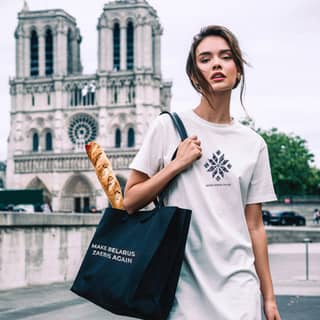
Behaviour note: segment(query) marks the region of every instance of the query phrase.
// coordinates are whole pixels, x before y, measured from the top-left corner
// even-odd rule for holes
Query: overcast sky
[[[246,109],[254,119],[257,127],[265,129],[276,127],[281,131],[299,135],[307,140],[309,149],[315,154],[316,165],[320,168],[320,0],[270,0],[266,1],[248,0],[231,0],[227,1],[203,0],[192,1],[150,0],[149,2],[157,11],[164,30],[162,38],[162,77],[173,81],[173,90],[172,109],[177,111],[197,106],[199,96],[192,90],[184,70],[186,57],[193,36],[203,25],[218,24],[228,26],[237,36],[246,58],[252,66],[246,69],[247,87],[245,98]],[[0,160],[5,160],[7,151],[7,137],[9,133],[9,119],[10,101],[8,79],[14,76],[15,64],[14,30],[17,24],[17,14],[22,8],[24,0],[0,0],[1,17],[0,22],[1,37],[0,50],[1,71],[0,76],[0,96],[1,100],[0,111]],[[55,9],[60,7],[75,17],[83,38],[81,52],[84,73],[95,73],[97,66],[97,19],[102,12],[105,1],[101,0],[82,1],[76,0],[27,0],[30,10]],[[235,90],[232,105],[232,113],[237,118],[245,117],[238,100],[239,92]]]

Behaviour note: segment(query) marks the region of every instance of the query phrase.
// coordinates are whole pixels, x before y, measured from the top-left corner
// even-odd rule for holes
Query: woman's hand
[[[264,302],[264,312],[266,319],[267,320],[281,320],[281,318],[276,304],[275,300],[269,300]]]
[[[179,165],[179,169],[182,171],[191,165],[191,164],[202,156],[201,142],[198,140],[197,136],[194,135],[189,137],[180,143],[175,160],[175,162]]]
[[[156,197],[176,175],[192,164],[193,162],[201,157],[201,151],[200,142],[196,136],[191,136],[180,143],[177,153],[176,158],[159,171],[153,176],[149,177],[144,173],[134,170],[131,171],[126,187],[124,202],[124,206],[129,214],[135,212],[156,198]]]

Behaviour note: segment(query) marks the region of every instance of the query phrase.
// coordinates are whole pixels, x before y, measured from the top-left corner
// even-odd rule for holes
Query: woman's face
[[[206,80],[212,87],[215,92],[232,90],[235,84],[237,76],[237,68],[233,58],[232,52],[229,46],[225,40],[221,37],[217,36],[208,36],[199,43],[196,49],[196,63],[198,68]]]

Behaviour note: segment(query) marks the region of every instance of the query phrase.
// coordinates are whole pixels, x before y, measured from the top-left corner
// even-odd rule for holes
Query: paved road
[[[88,302],[69,291],[70,283],[66,283],[62,284],[55,284],[48,286],[35,286],[28,288],[16,289],[0,293],[0,320],[17,320],[21,319],[26,320],[54,320],[58,319],[67,320],[82,320],[88,319],[92,320],[127,319],[131,319],[127,317],[118,317]]]
[[[320,310],[320,296],[315,297],[295,296],[277,296],[277,300],[278,306],[282,319],[283,320],[319,320]]]
[[[54,320],[58,319],[69,320],[117,320],[132,319],[134,318],[122,317],[114,315],[80,298],[68,291],[69,284],[55,284],[50,286],[37,287],[18,289],[0,293],[0,319],[7,320]],[[320,308],[320,296],[277,296],[278,305],[282,316],[282,320],[319,320]]]
[[[304,252],[305,248],[303,244],[275,244],[269,246],[270,261],[279,309],[283,320],[319,320],[320,308],[320,243],[315,243],[310,245],[310,280],[305,282],[305,257]],[[43,286],[17,289],[0,292],[0,320],[55,320],[59,319],[66,320],[116,320],[133,319],[126,317],[119,317],[109,313],[102,309],[88,302],[69,291],[70,283]]]

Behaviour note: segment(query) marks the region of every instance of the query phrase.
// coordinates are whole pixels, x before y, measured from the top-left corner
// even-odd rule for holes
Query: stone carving
[[[19,174],[34,173],[66,172],[77,172],[92,171],[92,165],[88,159],[87,155],[83,153],[81,154],[72,154],[61,156],[45,154],[46,153],[40,154],[31,157],[25,156],[16,156],[14,162],[15,173]],[[137,150],[123,152],[123,151],[116,152],[112,151],[113,152],[107,151],[107,153],[109,158],[112,163],[112,167],[116,170],[127,169],[130,164],[135,156]]]
[[[83,148],[86,143],[95,139],[97,135],[98,128],[98,124],[96,120],[91,116],[87,114],[77,114],[71,118],[68,131],[69,138],[76,148]]]

